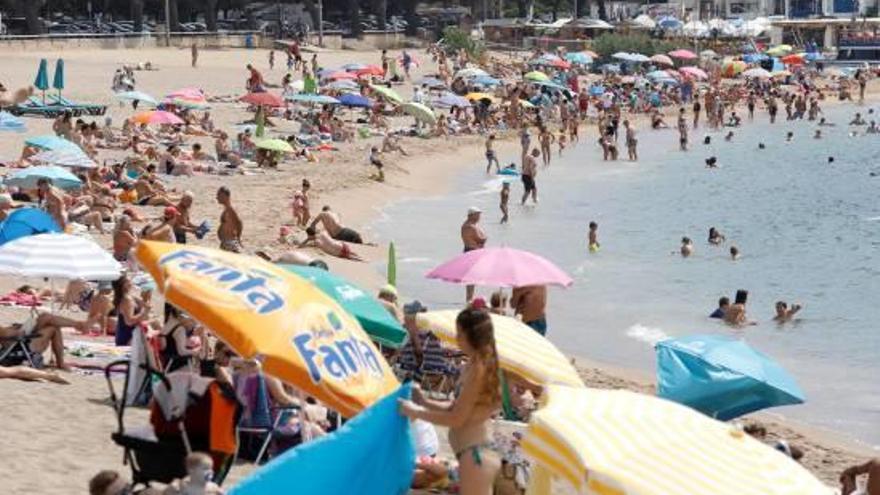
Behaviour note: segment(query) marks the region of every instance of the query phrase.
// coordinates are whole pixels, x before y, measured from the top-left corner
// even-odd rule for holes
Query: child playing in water
[[[502,183],[502,188],[500,192],[500,208],[503,215],[500,223],[505,224],[508,220],[508,206],[510,190],[510,183],[506,181]]]
[[[558,153],[561,158],[563,152],[566,147],[568,137],[567,136],[565,128],[560,129],[557,141],[559,149]]]
[[[591,253],[599,252],[600,248],[600,244],[598,242],[598,224],[592,220],[589,224],[588,241],[588,248]]]

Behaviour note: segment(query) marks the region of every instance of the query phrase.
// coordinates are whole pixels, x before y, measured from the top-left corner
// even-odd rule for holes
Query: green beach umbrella
[[[264,108],[261,104],[257,109],[255,117],[256,126],[255,135],[256,137],[260,138],[264,137],[265,133],[265,112]]]
[[[390,88],[383,86],[371,84],[370,88],[375,92],[386,99],[394,103],[402,103],[403,99],[393,90]]]
[[[267,150],[286,153],[295,151],[288,142],[284,140],[278,139],[265,139],[256,143],[256,147]]]
[[[56,66],[53,81],[53,88],[58,90],[60,97],[61,92],[64,88],[65,84],[65,80],[64,63],[63,59],[57,59]]]
[[[387,274],[387,283],[393,286],[397,286],[396,282],[397,276],[397,266],[396,251],[394,243],[390,241],[388,251]]]
[[[526,80],[537,81],[548,81],[549,77],[545,73],[538,71],[532,71],[525,74],[524,77]]]
[[[280,265],[285,269],[307,279],[341,305],[343,309],[355,317],[372,339],[384,346],[395,348],[402,346],[406,338],[407,334],[399,322],[390,314],[386,308],[367,292],[343,278],[320,268],[294,265]]]
[[[34,84],[35,87],[43,92],[43,99],[45,103],[45,91],[49,89],[48,72],[48,64],[46,59],[42,59],[40,63],[37,75]]]
[[[400,106],[402,111],[422,122],[430,124],[436,123],[436,117],[433,111],[423,104],[414,102],[409,102]]]

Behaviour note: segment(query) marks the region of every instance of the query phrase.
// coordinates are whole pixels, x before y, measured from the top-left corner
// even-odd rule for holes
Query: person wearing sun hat
[[[164,209],[163,215],[158,224],[152,223],[144,228],[141,237],[149,240],[162,241],[171,243],[175,243],[175,237],[173,229],[179,215],[179,211],[174,206],[169,206]]]
[[[467,217],[461,227],[461,237],[463,244],[463,251],[468,252],[474,250],[483,248],[487,241],[487,237],[485,233],[479,225],[482,210],[474,205],[467,209]],[[466,286],[466,301],[468,302],[473,298],[474,290],[473,284]]]

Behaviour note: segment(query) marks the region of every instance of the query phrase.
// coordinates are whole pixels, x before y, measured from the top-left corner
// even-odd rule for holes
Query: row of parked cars
[[[134,22],[129,20],[114,21],[110,22],[73,20],[53,21],[48,27],[48,33],[53,34],[127,34],[135,32]],[[200,22],[180,23],[179,32],[207,32],[207,24]],[[220,20],[218,24],[218,30],[229,31],[233,30],[244,29],[243,22]],[[164,25],[144,20],[142,33],[153,33],[159,30],[164,30]]]

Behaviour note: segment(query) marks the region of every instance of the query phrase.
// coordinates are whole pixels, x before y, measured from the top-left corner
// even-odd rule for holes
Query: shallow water
[[[880,136],[849,137],[846,124],[854,110],[850,107],[832,110],[825,117],[839,125],[821,129],[825,139],[813,140],[814,124],[806,122],[768,124],[763,114],[754,123],[735,130],[733,142],[724,142],[722,132],[712,134],[713,145],[702,145],[703,129],[691,133],[692,151],[679,152],[676,132],[639,130],[641,162],[602,162],[592,126],[580,144],[538,174],[540,204],[536,207],[511,206],[511,224],[501,226],[497,203],[500,180],[486,177],[483,162],[457,179],[451,196],[401,201],[386,208],[385,217],[373,226],[378,235],[397,244],[399,282],[403,294],[415,294],[431,308],[452,307],[464,299],[462,287],[424,279],[427,270],[462,251],[457,231],[469,205],[481,206],[490,245],[505,245],[539,252],[574,276],[573,288],[551,290],[548,314],[550,339],[564,351],[617,365],[653,370],[653,343],[666,337],[697,333],[737,334],[782,364],[796,377],[807,395],[807,404],[771,410],[783,415],[842,432],[873,445],[880,445],[880,262],[880,177],[869,177],[871,171],[880,172]],[[735,331],[707,318],[721,296],[730,296],[739,288],[749,289],[748,315],[759,325]],[[781,299],[806,306],[795,322],[781,327],[772,322],[774,301]],[[599,222],[600,253],[591,254],[586,251],[586,229],[591,220]],[[673,254],[682,235],[695,240],[696,253],[688,260]],[[709,226],[716,226],[728,239],[722,247],[711,247],[706,240]],[[727,255],[730,244],[740,247],[741,259],[732,262]],[[705,169],[704,158],[718,156],[719,169]],[[512,184],[512,204],[523,191],[518,180]],[[784,143],[788,129],[796,133],[793,143]],[[766,150],[757,150],[758,141],[766,142]]]

